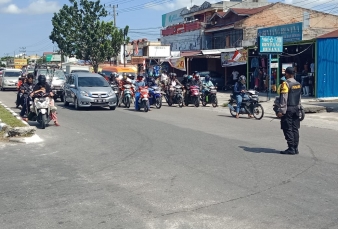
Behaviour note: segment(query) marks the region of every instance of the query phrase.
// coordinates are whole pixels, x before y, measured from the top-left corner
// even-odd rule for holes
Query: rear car
[[[19,69],[7,69],[2,72],[2,76],[0,76],[0,90],[12,89],[16,89],[18,84],[18,81],[22,73],[23,72]]]
[[[64,90],[64,85],[66,81],[66,77],[63,71],[64,70],[55,70],[53,74],[53,76],[50,81],[51,88],[54,95],[54,100],[56,101],[59,97],[61,101],[62,103],[64,98],[64,96],[63,98]]]
[[[85,107],[108,107],[112,110],[115,110],[117,103],[117,98],[114,92],[109,84],[101,75],[94,73],[76,72],[78,73],[70,74],[67,78],[67,80],[64,86],[64,105],[67,106],[71,103],[74,104],[75,108],[78,109]]]

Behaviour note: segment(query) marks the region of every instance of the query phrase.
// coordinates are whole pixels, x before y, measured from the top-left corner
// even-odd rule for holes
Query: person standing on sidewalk
[[[299,154],[298,148],[299,140],[299,131],[300,125],[299,112],[299,108],[301,101],[301,93],[302,89],[301,84],[294,79],[294,70],[292,67],[288,67],[285,71],[286,82],[283,82],[280,92],[280,108],[279,113],[276,115],[281,118],[281,128],[283,132],[288,145],[288,149],[279,153],[284,154],[292,155]]]

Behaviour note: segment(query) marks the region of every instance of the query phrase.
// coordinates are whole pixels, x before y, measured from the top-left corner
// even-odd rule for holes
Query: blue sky
[[[51,20],[53,13],[58,11],[64,4],[69,4],[69,0],[0,0],[0,26],[1,30],[0,43],[0,56],[7,54],[11,55],[19,53],[20,47],[26,47],[26,51],[27,55],[41,54],[46,51],[53,51],[53,45],[48,38],[52,29]],[[158,38],[161,24],[161,15],[183,7],[191,5],[191,0],[101,0],[101,4],[118,4],[118,14],[116,22],[118,27],[130,26],[130,36],[132,40],[145,37],[151,40]],[[338,0],[267,0],[270,2],[276,2],[278,1],[327,12],[338,14]],[[192,0],[193,4],[200,5],[205,0]],[[109,16],[103,20],[112,20],[112,16]],[[211,0],[211,3],[218,2],[221,0]],[[106,8],[110,11],[113,9]]]

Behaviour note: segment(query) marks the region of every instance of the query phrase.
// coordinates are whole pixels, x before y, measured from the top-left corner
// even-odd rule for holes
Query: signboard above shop
[[[303,37],[303,23],[301,22],[299,23],[289,24],[272,27],[265,28],[259,29],[257,31],[257,37],[262,36],[279,36],[283,37],[284,44],[285,43],[299,41],[301,41]]]
[[[181,12],[188,8],[182,8],[166,14],[163,14],[162,17],[162,27],[165,27],[176,24],[183,22],[184,22],[184,18],[181,16]]]
[[[148,54],[147,52],[146,56],[151,57],[157,58],[164,57],[171,57],[170,46],[148,46]]]
[[[283,37],[265,36],[260,36],[259,39],[259,52],[262,53],[282,53],[283,51]]]
[[[61,62],[61,55],[59,54],[50,54],[46,55],[46,62]]]

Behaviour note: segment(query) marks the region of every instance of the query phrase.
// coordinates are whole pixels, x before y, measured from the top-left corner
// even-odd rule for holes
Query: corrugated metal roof
[[[338,38],[338,30],[333,31],[331,32],[318,37],[316,38]]]

